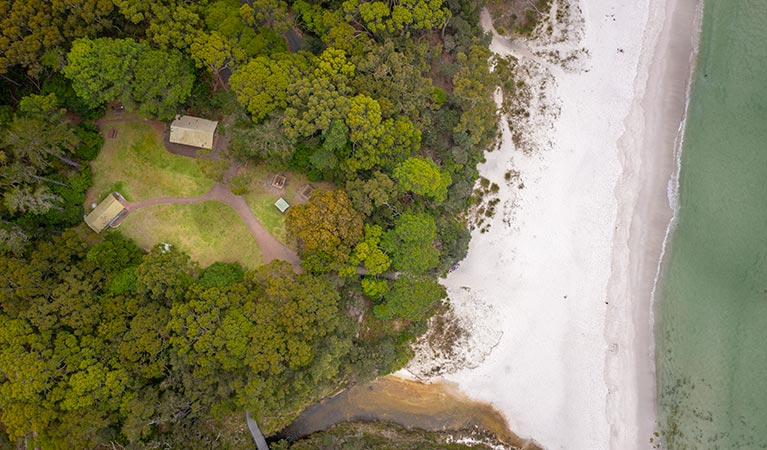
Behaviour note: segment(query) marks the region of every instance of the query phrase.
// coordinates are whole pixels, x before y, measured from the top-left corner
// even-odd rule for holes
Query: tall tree
[[[371,216],[375,210],[388,206],[394,208],[394,203],[397,192],[397,188],[394,182],[386,174],[376,171],[369,179],[365,180],[354,178],[347,181],[346,190],[355,208],[367,216]]]
[[[435,267],[439,262],[439,252],[434,244],[437,236],[436,224],[434,218],[428,214],[418,213],[404,213],[398,217],[394,229],[387,231],[382,239],[381,246],[390,256],[394,267],[402,271],[410,272],[414,274],[422,274]]]
[[[431,79],[425,76],[429,69],[426,63],[429,48],[428,44],[412,44],[403,48],[396,46],[392,40],[387,40],[381,44],[372,47],[367,51],[353,56],[357,74],[353,82],[356,90],[378,100],[381,105],[382,114],[386,117],[402,115],[423,125],[427,115],[423,113],[435,106],[431,98],[434,89]]]
[[[188,255],[180,252],[175,247],[158,244],[152,250],[139,267],[137,272],[138,282],[138,292],[147,296],[161,303],[168,305],[171,301],[181,298],[186,290],[199,275],[199,266],[190,259]]]
[[[190,95],[194,81],[194,76],[190,62],[177,50],[153,50],[147,49],[139,55],[136,65],[131,90],[132,97],[141,104],[140,109],[145,112],[164,120],[173,118],[178,108]]]
[[[145,46],[131,39],[118,39],[100,38],[95,40],[87,39],[79,39],[74,42],[67,58],[67,64],[63,70],[64,75],[72,81],[72,88],[89,106],[94,107],[129,94],[133,80],[135,68],[141,53],[147,50]]]
[[[443,6],[442,0],[403,0],[392,2],[357,0],[348,0],[343,3],[343,9],[347,16],[347,20],[360,20],[367,30],[373,33],[397,33],[408,30],[428,30],[442,27],[451,16],[450,10]]]
[[[54,160],[75,167],[79,164],[71,159],[71,154],[80,142],[72,127],[62,122],[49,122],[38,119],[22,117],[17,117],[10,125],[0,139],[0,145],[7,149],[7,157],[6,164],[10,166],[15,162],[37,170],[44,169],[52,165]],[[28,174],[31,179],[37,176],[21,170],[14,174],[22,179]]]
[[[297,79],[306,75],[309,70],[309,63],[303,55],[297,54],[279,54],[272,58],[264,56],[256,57],[233,73],[230,79],[230,84],[237,96],[239,102],[246,107],[255,122],[260,122],[276,109],[284,109],[287,105],[287,95],[289,86]]]
[[[330,270],[340,264],[346,263],[352,249],[362,237],[363,231],[362,215],[354,209],[346,193],[342,190],[316,192],[306,204],[297,205],[288,210],[286,221],[286,226],[289,234],[297,240],[301,252],[310,269],[322,272]]]
[[[440,171],[439,167],[431,159],[418,157],[413,157],[406,160],[394,169],[393,176],[397,181],[398,185],[403,192],[412,191],[410,192],[430,198],[439,203],[443,202],[447,196],[447,189],[451,182],[450,175],[446,172]]]
[[[283,33],[292,27],[291,19],[287,5],[284,1],[278,0],[254,0],[250,2],[243,3],[240,12],[242,17],[249,26],[265,26],[280,34]]]
[[[454,89],[453,93],[461,108],[462,112],[459,125],[454,130],[458,132],[467,132],[471,137],[472,144],[482,147],[494,140],[498,118],[496,110],[497,106],[492,96],[495,85],[495,81],[489,69],[488,62],[492,52],[486,47],[475,45],[470,47],[468,53],[458,53],[457,58],[460,65],[460,69],[453,78]]]
[[[111,0],[78,0],[50,2],[39,0],[7,0],[0,3],[0,74],[4,74],[11,66],[19,64],[26,68],[31,75],[36,76],[42,72],[44,65],[44,55],[52,56],[66,47],[69,41],[75,38],[93,36],[102,31],[111,27],[114,19],[112,13],[114,6]]]
[[[243,62],[246,57],[245,53],[235,42],[219,33],[215,31],[209,34],[201,33],[195,38],[190,47],[191,55],[198,67],[207,69],[213,76],[213,86],[214,90],[220,88],[226,89],[226,84],[223,77],[223,72],[236,66],[239,62]]]
[[[425,319],[433,305],[447,296],[445,288],[433,279],[426,277],[417,277],[406,275],[396,279],[389,291],[384,296],[385,302],[375,306],[374,311],[375,316],[383,320],[388,320],[400,318],[412,321],[417,321]]]

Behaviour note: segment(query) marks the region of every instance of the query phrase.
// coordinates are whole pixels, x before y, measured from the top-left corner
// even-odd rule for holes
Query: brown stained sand
[[[461,393],[454,384],[441,382],[426,384],[391,376],[376,379],[368,384],[355,386],[308,408],[287,428],[281,434],[294,439],[322,430],[341,422],[353,420],[375,420],[395,423],[408,428],[422,429],[427,431],[464,430],[481,430],[491,433],[500,441],[519,449],[534,450],[542,448],[532,442],[521,439],[509,430],[506,421],[500,413],[487,404],[473,401]]]

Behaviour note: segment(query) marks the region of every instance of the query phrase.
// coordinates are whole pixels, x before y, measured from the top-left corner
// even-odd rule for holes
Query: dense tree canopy
[[[488,40],[479,27],[479,3],[449,0],[344,1],[220,0],[71,0],[50,2],[12,0],[0,3],[0,293],[0,443],[31,448],[250,448],[253,442],[242,427],[242,410],[250,410],[268,434],[280,429],[307,405],[345,386],[401,368],[412,353],[410,342],[422,332],[445,292],[435,279],[464,256],[468,245],[467,212],[485,147],[496,137],[496,112],[492,94],[496,79],[488,68]],[[144,250],[115,232],[95,235],[82,225],[83,207],[91,181],[91,165],[104,141],[97,120],[114,100],[124,101],[127,118],[168,120],[180,112],[219,120],[220,142],[228,147],[219,157],[305,174],[317,187],[308,202],[293,201],[284,219],[289,245],[297,248],[306,273],[296,274],[288,264],[276,262],[246,272],[238,264],[216,263],[204,268],[171,245]]]
[[[190,96],[194,80],[191,64],[181,53],[174,49],[168,51],[147,49],[141,53],[136,64],[131,87],[131,94],[133,99],[140,103],[140,109],[145,112],[161,119],[170,119],[174,117],[178,107]]]
[[[296,78],[301,77],[309,71],[309,63],[303,55],[281,54],[278,59],[260,56],[253,59],[234,73],[230,80],[231,85],[237,96],[240,103],[246,106],[254,121],[259,122],[276,109],[284,109],[287,105],[287,98],[288,88]]]
[[[408,191],[431,198],[437,202],[441,202],[445,200],[447,196],[447,189],[451,182],[449,174],[440,171],[439,167],[431,159],[423,158],[409,158],[396,167],[393,173],[394,178],[396,179],[399,187],[404,191]]]
[[[0,258],[4,296],[0,308],[0,412],[6,433],[13,439],[23,437],[41,448],[92,447],[118,432],[129,439],[162,439],[161,424],[195,427],[191,419],[249,409],[257,412],[267,430],[283,424],[286,412],[294,413],[315,393],[313,387],[333,385],[351,348],[346,319],[339,313],[340,294],[327,279],[306,274],[296,275],[289,264],[277,262],[241,276],[220,265],[206,269],[198,282],[196,268],[183,253],[157,247],[146,257],[129,241],[113,234],[91,248],[74,233],[68,232],[50,243],[40,243],[27,260],[10,257]],[[115,295],[105,287],[128,269],[138,269],[137,287]],[[162,273],[174,272],[162,281]]]
[[[416,321],[423,319],[434,304],[446,297],[445,288],[429,277],[420,277],[404,276],[397,279],[390,290],[384,295],[385,301],[381,304],[375,306],[374,311],[376,317],[386,320],[399,318]]]
[[[297,241],[303,257],[313,270],[326,271],[330,269],[332,264],[342,264],[346,262],[352,249],[363,235],[363,224],[362,215],[354,209],[345,191],[340,190],[315,193],[306,204],[295,206],[288,210],[286,221],[287,230]]]
[[[9,0],[0,2],[0,74],[5,73],[11,66],[18,64],[24,67],[32,74],[39,74],[55,53],[60,53],[73,38],[92,36],[112,26],[114,3],[110,0],[79,0],[63,2],[50,2],[35,0]]]
[[[177,107],[189,97],[194,79],[190,63],[176,50],[154,50],[143,44],[130,39],[115,39],[101,38],[96,40],[82,39],[75,41],[68,57],[68,62],[62,71],[72,82],[72,89],[92,108],[114,100],[132,98],[141,104],[141,110],[163,119],[169,119],[175,115]]]
[[[114,100],[129,93],[134,70],[140,54],[146,47],[132,39],[118,39],[100,38],[95,40],[87,39],[75,40],[67,58],[67,64],[62,71],[72,82],[72,86],[76,93],[92,107]]]
[[[397,220],[394,228],[386,232],[382,241],[382,246],[391,256],[392,262],[397,269],[417,274],[422,274],[436,266],[439,260],[439,252],[434,245],[437,236],[434,218],[428,214],[420,213],[404,213]]]

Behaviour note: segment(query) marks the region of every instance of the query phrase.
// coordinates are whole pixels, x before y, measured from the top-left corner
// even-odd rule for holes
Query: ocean
[[[667,450],[697,449],[767,449],[767,0],[705,0],[703,27],[686,123],[679,184],[679,206],[656,305],[656,345],[660,431]]]

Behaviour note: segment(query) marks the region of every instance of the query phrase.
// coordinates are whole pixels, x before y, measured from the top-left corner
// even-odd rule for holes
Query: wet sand
[[[415,428],[428,431],[461,430],[485,430],[495,435],[501,442],[519,448],[530,450],[540,449],[534,443],[521,439],[510,431],[504,417],[489,405],[471,400],[459,391],[455,385],[446,382],[426,384],[394,377],[384,377],[365,385],[355,386],[308,408],[295,422],[279,434],[288,438],[296,439],[327,428],[340,422],[356,420],[392,422],[408,428]]]

